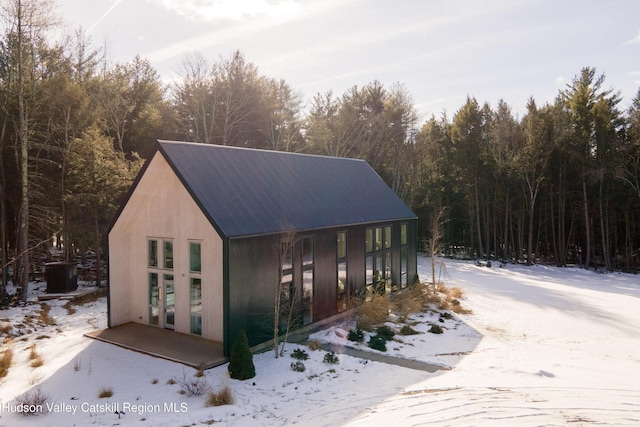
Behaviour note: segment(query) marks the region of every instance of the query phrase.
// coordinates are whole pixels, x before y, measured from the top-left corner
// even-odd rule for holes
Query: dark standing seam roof
[[[414,214],[365,161],[353,159],[297,154],[292,153],[182,142],[159,141],[159,148],[182,182],[209,218],[226,237],[233,237],[266,234],[288,230],[302,230],[401,219],[416,218]]]

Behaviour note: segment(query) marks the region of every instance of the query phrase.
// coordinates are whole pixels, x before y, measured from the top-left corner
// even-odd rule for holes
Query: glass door
[[[164,308],[164,328],[174,330],[175,320],[175,293],[174,286],[173,275],[166,274],[164,275],[163,286],[164,290],[163,294],[164,298],[163,302]]]
[[[158,275],[157,273],[150,273],[149,276],[149,324],[158,326],[159,300]]]

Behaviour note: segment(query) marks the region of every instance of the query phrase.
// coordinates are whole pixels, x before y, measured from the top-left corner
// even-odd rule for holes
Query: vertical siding
[[[228,339],[224,341],[227,353],[240,328],[245,330],[252,346],[271,340],[273,336],[273,316],[274,288],[278,285],[280,264],[278,245],[279,239],[277,235],[232,239],[229,244]],[[407,279],[410,284],[417,274],[417,220],[340,227],[301,232],[298,237],[314,236],[314,321],[319,321],[337,314],[337,231],[347,231],[347,278],[350,292],[360,296],[364,288],[365,276],[365,228],[392,225],[392,246],[393,280],[395,284],[400,284],[400,223],[407,223],[408,243]],[[301,248],[298,243],[293,253],[294,284],[300,293],[302,283],[301,260]]]
[[[110,277],[110,318],[112,327],[127,322],[148,323],[148,291],[147,242],[149,238],[157,238],[160,247],[162,238],[173,240],[174,249],[174,275],[176,311],[175,328],[177,332],[190,333],[190,311],[189,240],[201,241],[202,270],[201,274],[203,299],[203,337],[223,341],[222,241],[160,153],[156,153],[109,235]]]

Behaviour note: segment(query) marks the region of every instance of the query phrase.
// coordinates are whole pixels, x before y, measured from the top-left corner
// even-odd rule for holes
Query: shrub
[[[316,340],[315,340],[308,343],[308,347],[312,350],[318,350],[322,348],[322,344],[320,341]]]
[[[339,359],[338,358],[335,354],[336,353],[332,351],[325,354],[323,360],[324,363],[333,364],[337,364],[339,363]]]
[[[388,341],[392,340],[395,333],[392,329],[386,326],[381,326],[376,329],[376,335],[383,337],[386,341]]]
[[[291,357],[298,360],[306,360],[310,359],[308,354],[305,350],[298,348],[297,348],[292,352]]]
[[[30,365],[32,368],[36,368],[41,367],[44,363],[44,362],[41,356],[38,355],[38,356],[31,360]]]
[[[230,355],[230,362],[228,368],[229,373],[231,378],[242,380],[253,378],[255,375],[255,367],[245,331],[241,328],[234,342]]]
[[[412,313],[417,313],[421,312],[426,300],[427,287],[419,282],[416,282],[397,294],[394,299],[394,303],[400,316],[405,317]]]
[[[38,388],[37,389],[29,391],[15,398],[16,404],[21,406],[25,410],[19,413],[26,416],[29,415],[34,415],[47,412],[47,406],[46,404],[49,400],[49,396],[44,393]]]
[[[400,333],[402,335],[415,335],[420,333],[411,327],[409,325],[405,325],[401,328]]]
[[[233,403],[233,397],[230,389],[227,385],[217,392],[210,392],[205,403],[207,407],[214,406],[219,406],[231,404]]]
[[[12,363],[13,357],[13,352],[11,348],[7,349],[2,353],[2,357],[0,357],[0,378],[2,378],[6,376]]]
[[[30,346],[30,351],[29,358],[31,362],[30,365],[31,367],[36,368],[41,366],[45,363],[44,362],[40,355],[37,353],[36,349],[36,345],[35,343]]]
[[[205,377],[188,378],[183,369],[183,374],[181,378],[176,378],[175,381],[181,388],[179,393],[190,397],[199,396],[209,392],[211,388],[207,381]]]
[[[292,362],[291,365],[291,369],[296,372],[303,372],[307,369],[306,368],[303,362],[299,361],[295,362]]]
[[[369,330],[374,326],[385,322],[388,318],[391,306],[390,298],[386,295],[381,295],[375,292],[372,295],[370,300],[362,303],[356,310],[356,326],[358,329]]]
[[[443,332],[443,330],[439,325],[435,324],[433,325],[432,325],[428,332],[436,334],[442,334]]]
[[[386,352],[386,340],[382,337],[377,335],[371,337],[369,342],[368,345],[370,348],[384,352]]]
[[[113,396],[113,392],[112,388],[108,387],[104,387],[100,389],[98,396],[100,398],[108,398]]]
[[[348,340],[356,342],[363,342],[364,340],[364,334],[362,330],[360,329],[356,329],[358,330],[350,330],[348,334]]]

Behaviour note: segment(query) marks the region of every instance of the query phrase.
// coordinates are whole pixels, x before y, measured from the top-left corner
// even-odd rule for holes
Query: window
[[[149,273],[149,323],[153,325],[158,325],[158,321],[159,311],[158,306],[159,300],[158,273]]]
[[[408,244],[407,223],[401,223],[401,241],[400,272],[400,287],[403,289],[407,287],[408,281],[407,275],[408,267]]]
[[[190,329],[192,334],[198,335],[202,335],[202,295],[201,278],[191,278],[190,289],[190,314],[191,324]]]
[[[346,258],[347,246],[347,234],[344,230],[343,232],[338,232],[337,235],[337,257],[338,259],[342,259]]]
[[[148,266],[151,267],[157,267],[158,265],[158,244],[157,240],[149,240],[148,243]]]
[[[348,293],[347,278],[347,231],[342,231],[337,233],[337,309],[339,313],[347,309],[347,297]]]
[[[365,250],[367,254],[365,257],[365,286],[367,293],[367,300],[369,300],[374,291],[382,293],[392,291],[392,226],[388,225],[383,227],[376,227],[365,229]]]
[[[376,228],[375,229],[375,250],[377,251],[382,250],[383,246],[383,237],[382,230],[384,230],[380,227]]]
[[[365,248],[367,253],[373,252],[373,228],[369,228],[365,230]]]
[[[386,226],[384,229],[384,248],[387,249],[391,248],[391,238],[392,240],[391,231],[392,230],[391,226]]]
[[[287,328],[289,319],[288,315],[294,307],[293,303],[295,296],[295,289],[293,285],[293,266],[292,253],[293,251],[291,239],[285,238],[281,243],[281,262],[280,285],[280,305],[279,309],[280,317],[279,322],[280,332],[283,332]]]
[[[313,265],[314,259],[313,237],[307,237],[302,239],[303,251],[303,267]]]
[[[201,272],[201,244],[198,242],[189,242],[190,272]]]
[[[173,269],[173,242],[171,241],[163,241],[163,268],[168,269]]]
[[[401,226],[401,245],[407,245],[408,240],[407,235],[407,223],[402,223]]]
[[[305,325],[313,322],[313,309],[314,287],[314,239],[312,236],[302,237],[302,251],[303,269],[302,274],[303,278],[302,289],[302,316],[303,324]]]
[[[337,282],[337,308],[339,313],[347,309],[347,265],[346,261],[344,262],[339,262],[337,266],[338,279]]]

